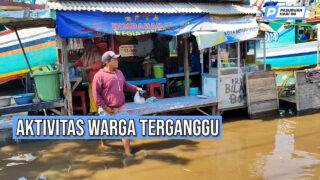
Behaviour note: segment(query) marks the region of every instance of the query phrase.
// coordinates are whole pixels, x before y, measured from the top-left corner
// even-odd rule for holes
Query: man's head
[[[83,42],[83,46],[85,51],[90,51],[91,47],[92,49],[93,43],[91,39],[85,39]]]
[[[108,67],[112,71],[117,69],[118,67],[118,58],[121,56],[116,54],[112,51],[109,51],[105,52],[102,56],[102,62],[104,67]]]

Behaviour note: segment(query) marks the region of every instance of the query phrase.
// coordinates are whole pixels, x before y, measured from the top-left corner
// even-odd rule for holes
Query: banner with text
[[[204,16],[209,16],[206,14],[171,14],[139,13],[106,13],[98,11],[94,12],[80,11],[57,11],[56,14],[57,15],[56,22],[58,30],[60,37],[65,38],[75,38],[94,37],[101,36],[105,34],[119,35],[124,36],[135,36],[168,30],[169,29],[190,24],[190,22],[197,23],[197,19],[202,20]]]
[[[222,139],[222,120],[221,116],[13,116],[13,139],[105,139],[185,139]]]

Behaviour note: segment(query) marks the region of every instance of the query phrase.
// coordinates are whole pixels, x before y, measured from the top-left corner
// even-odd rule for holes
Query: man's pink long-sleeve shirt
[[[120,70],[116,70],[112,72],[108,71],[104,69],[100,69],[95,75],[93,81],[92,92],[93,90],[93,96],[97,106],[104,108],[109,107],[114,108],[118,108],[124,105],[125,103],[125,98],[124,91],[134,93],[138,92],[137,91],[137,87],[129,84],[130,83],[127,83],[124,76]]]

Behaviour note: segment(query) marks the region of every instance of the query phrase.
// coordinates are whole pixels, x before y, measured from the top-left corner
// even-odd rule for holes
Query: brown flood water
[[[72,180],[79,179],[129,179],[133,180],[148,179],[158,180],[169,179],[250,179],[320,179],[320,113],[315,115],[268,120],[236,120],[223,123],[223,139],[219,140],[134,140],[132,144],[137,157],[133,159],[127,159],[122,157],[122,147],[120,141],[109,141],[110,147],[104,150],[97,149],[99,141],[52,141],[31,143],[2,147],[0,154],[0,179],[17,179],[21,177],[34,180],[42,173],[46,178],[55,180],[64,179]],[[36,159],[28,162],[22,161],[5,160],[6,158],[30,152]],[[12,162],[25,163],[12,166]]]

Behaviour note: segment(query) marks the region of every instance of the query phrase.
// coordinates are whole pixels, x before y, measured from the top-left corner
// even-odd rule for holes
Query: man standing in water
[[[131,85],[127,83],[124,76],[121,71],[117,69],[118,67],[118,58],[121,56],[116,54],[112,51],[107,51],[109,52],[104,53],[102,57],[103,68],[98,71],[94,77],[93,82],[93,93],[94,99],[99,108],[98,112],[100,116],[109,116],[113,115],[123,116],[128,114],[125,110],[125,96],[123,91],[132,92],[130,93],[135,93],[142,90],[141,88]],[[133,156],[130,149],[130,140],[126,139],[122,139],[123,144],[126,156]],[[105,140],[101,140],[101,146],[105,146]]]

